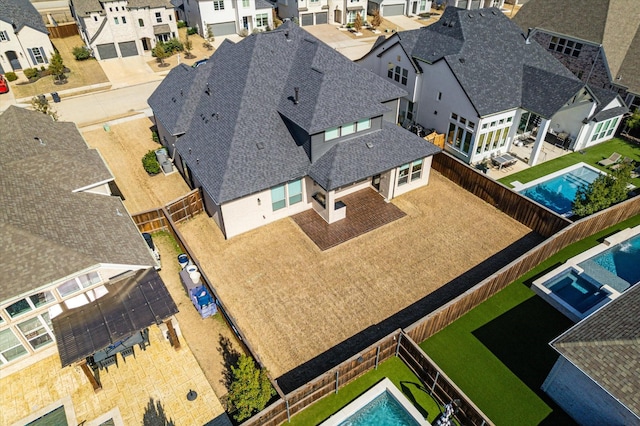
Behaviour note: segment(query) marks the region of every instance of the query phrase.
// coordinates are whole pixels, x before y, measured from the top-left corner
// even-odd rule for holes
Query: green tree
[[[186,52],[185,58],[190,59],[194,57],[195,57],[191,52],[193,46],[192,42],[189,37],[189,35],[187,32],[185,41],[183,45],[184,49]]]
[[[65,67],[61,56],[59,52],[56,52],[52,55],[48,69],[51,75],[59,81],[57,82],[62,82],[65,78]]]
[[[53,121],[58,121],[58,115],[56,110],[52,107],[50,105],[46,98],[42,95],[43,96],[33,97],[31,103],[32,108],[36,111],[38,111],[48,115],[52,118]]]
[[[253,413],[263,409],[275,393],[267,376],[267,369],[258,369],[252,357],[245,355],[240,355],[237,366],[231,366],[232,374],[232,382],[229,391],[228,398],[229,404],[236,410],[234,417],[238,422],[250,417]]]
[[[375,8],[373,12],[373,16],[371,22],[371,26],[375,29],[379,27],[382,23],[382,18],[380,14],[379,8]]]
[[[628,117],[625,123],[625,127],[627,127],[627,129],[635,130],[636,129],[640,129],[640,109],[638,109],[629,117]]]
[[[278,28],[282,23],[282,21],[278,16],[274,7],[272,10],[273,27],[276,28]]]
[[[587,186],[578,187],[572,210],[575,215],[582,217],[595,213],[627,199],[628,195],[628,188],[631,178],[631,170],[632,166],[629,164],[622,164],[617,170],[612,170],[606,175],[601,175],[595,179],[592,183]]]
[[[356,32],[359,33],[362,27],[363,23],[362,18],[360,15],[360,13],[357,13],[356,16],[353,26]]]
[[[159,42],[158,42],[153,50],[153,54],[157,59],[157,60],[160,64],[160,66],[165,66],[165,64],[164,59],[168,57],[169,53],[165,50],[163,44]]]

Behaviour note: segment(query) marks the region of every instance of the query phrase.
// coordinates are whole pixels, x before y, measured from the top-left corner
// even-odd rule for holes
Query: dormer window
[[[351,123],[345,124],[341,126],[333,128],[327,129],[325,132],[325,142],[343,136],[347,136],[353,134],[357,132],[363,131],[371,128],[371,118],[367,118]]]

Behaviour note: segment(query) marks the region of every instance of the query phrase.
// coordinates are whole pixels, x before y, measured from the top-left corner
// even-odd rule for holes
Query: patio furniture
[[[498,170],[500,170],[504,167],[508,167],[513,165],[517,162],[517,158],[508,153],[505,153],[505,154],[492,158],[492,162],[498,167]]]
[[[632,178],[636,178],[640,177],[640,166],[638,166],[631,172],[631,176]]]
[[[616,163],[622,158],[622,155],[617,153],[618,152],[614,152],[607,158],[599,161],[597,164],[606,167]]]
[[[616,170],[624,166],[633,164],[633,159],[632,159],[629,157],[624,157],[624,158],[622,161],[615,164],[610,167],[612,170]]]
[[[125,349],[120,352],[123,358],[123,361],[127,362],[126,361],[126,357],[133,355],[135,359],[135,353],[134,348],[133,346]]]
[[[105,369],[108,373],[108,367],[115,364],[117,368],[117,359],[116,354],[113,355],[108,357],[100,361],[96,361],[100,369]]]

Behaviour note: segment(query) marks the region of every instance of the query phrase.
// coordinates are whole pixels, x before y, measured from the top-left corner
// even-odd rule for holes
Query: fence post
[[[431,389],[430,393],[433,394],[436,384],[440,374],[438,370],[436,373],[437,373],[432,386]]]
[[[396,347],[395,356],[397,357],[399,353],[399,350],[402,337],[402,333],[401,332],[398,336],[398,341]]]
[[[288,400],[285,399],[286,407],[288,421],[290,424],[290,411],[289,404]]]
[[[375,362],[375,367],[373,368],[377,370],[379,362],[380,346],[377,347]]]
[[[335,391],[336,395],[338,393],[339,385],[339,372],[337,369],[336,374],[336,382]]]

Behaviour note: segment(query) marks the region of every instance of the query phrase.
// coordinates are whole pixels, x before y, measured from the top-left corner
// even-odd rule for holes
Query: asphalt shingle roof
[[[301,131],[310,134],[364,118],[378,116],[389,110],[381,103],[406,95],[402,89],[364,69],[293,24],[285,23],[276,30],[252,35],[237,44],[225,41],[204,66],[194,69],[184,66],[173,69],[148,100],[158,121],[173,135],[183,135],[176,142],[176,147],[203,188],[219,203],[230,201],[309,174],[311,163],[303,146],[298,146],[291,132]],[[403,129],[400,133],[386,128],[369,133],[369,138],[380,138],[384,135],[398,135],[396,148],[417,154],[411,160],[438,152],[419,138]],[[335,160],[323,162],[329,170],[321,170],[320,164],[313,167],[318,176],[330,175],[333,182],[343,181],[354,174],[355,169],[337,169]],[[388,169],[403,164],[381,159],[376,149],[362,152],[378,170],[384,162]],[[299,104],[293,102],[295,87],[299,87]],[[415,149],[417,139],[424,144],[418,155]],[[347,155],[342,146],[339,155]],[[357,171],[364,174],[364,168]]]
[[[617,83],[625,85],[634,93],[640,93],[640,24],[640,8],[636,0],[582,0],[578,3],[574,0],[532,0],[524,4],[513,20],[525,31],[529,28],[538,28],[562,35],[580,39],[603,46],[613,78],[622,77]]]
[[[0,117],[1,136],[0,141],[0,233],[3,242],[0,248],[0,268],[10,273],[0,286],[0,301],[26,293],[87,268],[103,263],[151,266],[154,262],[144,241],[119,198],[115,197],[76,191],[99,183],[112,181],[113,177],[97,151],[88,148],[74,123],[53,122],[51,118],[41,113],[11,106]],[[26,267],[17,267],[17,261]]]
[[[15,29],[18,33],[23,27],[27,26],[44,33],[48,35],[48,31],[39,12],[36,9],[30,2],[29,0],[2,0],[0,3],[0,20],[10,23],[15,25]]]
[[[100,0],[71,0],[71,3],[78,16],[84,16],[94,12],[104,12],[104,7]],[[173,6],[169,0],[127,0],[127,8],[143,8],[147,7],[154,8],[163,7],[171,9]]]
[[[437,23],[419,29],[400,32],[393,36],[398,38],[403,47],[419,66],[420,62],[433,63],[440,60],[445,60],[481,117],[519,107],[523,107],[548,119],[585,85],[543,48],[534,42],[527,44],[523,32],[498,9],[492,8],[471,11],[448,7]]]
[[[274,7],[274,5],[268,1],[266,0],[255,0],[255,7],[257,10],[262,9],[273,9]]]
[[[631,287],[619,297],[577,324],[551,344],[556,350],[637,415],[640,416],[640,322],[640,284]]]

